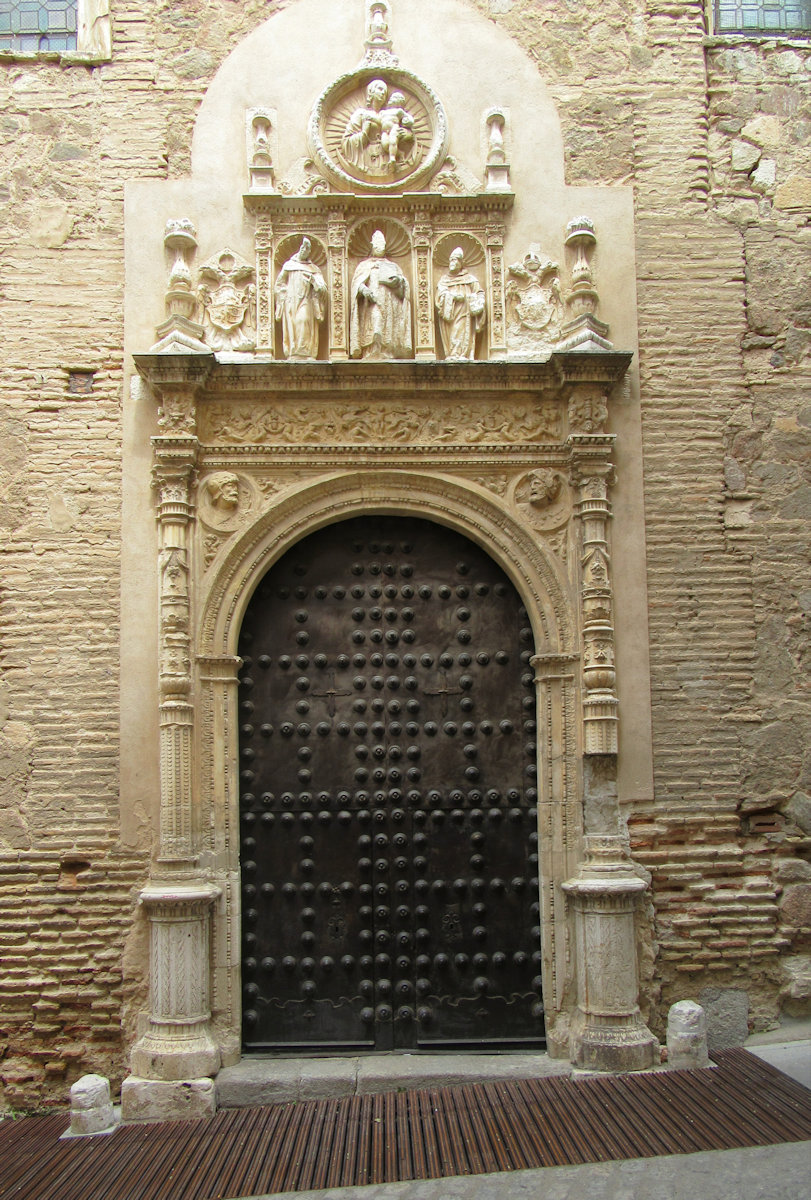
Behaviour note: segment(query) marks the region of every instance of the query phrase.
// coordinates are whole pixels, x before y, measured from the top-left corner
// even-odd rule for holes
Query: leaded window
[[[0,50],[28,53],[64,52],[77,50],[77,0],[0,0]]]
[[[801,33],[811,31],[811,0],[714,0],[714,32],[720,34],[737,33],[759,35],[787,36],[793,33]]]

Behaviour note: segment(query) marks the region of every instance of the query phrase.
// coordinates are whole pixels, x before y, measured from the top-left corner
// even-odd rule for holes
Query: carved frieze
[[[326,402],[296,403],[280,401],[271,405],[244,401],[206,403],[200,414],[202,440],[208,444],[313,445],[379,445],[387,443],[404,446],[464,444],[497,446],[558,440],[562,429],[558,409],[529,400],[517,401],[504,408],[480,400],[439,405],[420,405],[401,403],[330,403]]]

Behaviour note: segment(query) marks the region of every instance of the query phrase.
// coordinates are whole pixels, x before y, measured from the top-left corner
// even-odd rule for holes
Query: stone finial
[[[389,29],[389,0],[371,0],[368,4],[366,23],[365,55],[362,65],[375,67],[396,66],[398,61],[397,57],[393,52],[393,45]]]
[[[486,140],[485,190],[489,192],[507,192],[511,190],[510,177],[510,167],[507,157],[505,143],[505,131],[507,123],[507,114],[503,109],[493,108],[484,112],[484,121]]]
[[[189,218],[171,218],[166,223],[163,240],[164,246],[171,263],[165,296],[167,318],[156,330],[157,341],[151,349],[151,353],[208,353],[208,348],[202,341],[203,327],[194,320],[198,304],[197,296],[193,287],[190,260],[197,247],[197,238],[195,226]]]
[[[275,191],[274,177],[274,164],[276,144],[276,111],[262,106],[246,110],[246,146],[250,180],[250,192],[255,193],[271,194]]]
[[[704,1009],[694,1001],[684,1000],[671,1005],[668,1015],[667,1032],[668,1068],[685,1069],[704,1068],[710,1065],[707,1048],[707,1036],[706,1019]]]
[[[609,326],[596,316],[599,298],[594,282],[591,259],[597,240],[594,225],[590,218],[583,216],[574,219],[567,224],[565,246],[574,252],[574,261],[570,270],[571,288],[566,297],[566,304],[572,317],[562,330],[562,338],[557,348],[561,350],[581,350],[597,351],[614,349],[608,338]]]
[[[110,1087],[108,1079],[97,1074],[86,1074],[73,1084],[70,1090],[71,1105],[70,1126],[70,1135],[81,1136],[110,1132],[116,1125],[115,1116],[110,1094]]]

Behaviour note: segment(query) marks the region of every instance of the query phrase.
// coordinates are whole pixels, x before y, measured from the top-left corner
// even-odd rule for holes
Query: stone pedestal
[[[205,884],[152,885],[141,893],[141,901],[148,909],[150,921],[150,1013],[148,1030],[134,1046],[131,1056],[132,1078],[126,1081],[122,1093],[122,1113],[125,1120],[167,1119],[205,1113],[189,1113],[189,1089],[199,1091],[200,1078],[214,1075],[220,1066],[220,1052],[209,1030],[210,949],[210,907],[220,893],[218,888]],[[148,1096],[154,1092],[157,1117],[140,1115],[149,1107]],[[178,1087],[166,1087],[177,1082]]]
[[[575,1066],[588,1070],[617,1072],[647,1069],[653,1065],[657,1042],[642,1019],[637,1003],[638,975],[635,947],[634,912],[647,884],[633,872],[623,837],[616,835],[593,835],[585,837],[587,856],[576,877],[562,884],[575,913],[577,957],[578,1006],[573,1025],[571,1056]]]

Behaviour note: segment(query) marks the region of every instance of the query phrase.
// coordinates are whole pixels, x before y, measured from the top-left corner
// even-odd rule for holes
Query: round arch
[[[542,543],[484,488],[449,478],[409,471],[367,470],[329,475],[300,486],[266,511],[233,545],[214,576],[201,610],[199,651],[202,655],[235,654],[241,621],[250,596],[269,567],[299,540],[325,525],[365,513],[409,515],[435,521],[469,537],[499,564],[514,584],[529,613],[537,648],[546,653],[573,654],[576,636],[576,604],[556,562]]]

